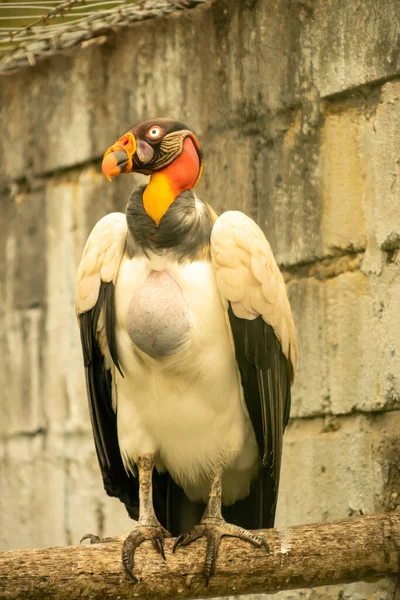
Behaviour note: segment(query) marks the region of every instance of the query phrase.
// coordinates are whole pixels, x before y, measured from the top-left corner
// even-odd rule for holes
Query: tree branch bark
[[[155,551],[148,541],[139,548],[135,557],[135,569],[140,581],[136,584],[124,573],[121,562],[121,542],[113,542],[89,546],[80,546],[0,552],[0,598],[34,600],[87,598],[100,600],[115,599],[155,600],[167,598],[195,598],[264,592],[269,593],[290,589],[314,587],[395,575],[400,572],[400,512],[354,518],[338,521],[262,531],[270,546],[271,552],[268,556],[263,548],[255,548],[237,539],[224,538],[221,545],[216,572],[207,590],[204,579],[205,540],[200,540],[172,555],[172,540],[165,540],[166,563]]]

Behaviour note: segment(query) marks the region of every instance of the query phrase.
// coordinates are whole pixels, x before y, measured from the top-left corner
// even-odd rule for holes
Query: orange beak
[[[111,177],[115,177],[123,173],[128,173],[132,171],[132,158],[136,151],[137,144],[134,136],[130,131],[124,135],[105,152],[102,163],[102,171],[105,177],[111,182]]]

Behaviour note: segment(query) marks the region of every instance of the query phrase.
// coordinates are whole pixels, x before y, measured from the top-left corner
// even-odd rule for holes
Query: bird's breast
[[[169,356],[178,352],[185,341],[191,328],[191,321],[189,308],[181,289],[179,285],[167,271],[157,271],[153,270],[140,288],[134,293],[128,307],[127,322],[127,330],[132,341],[140,350],[153,357]]]

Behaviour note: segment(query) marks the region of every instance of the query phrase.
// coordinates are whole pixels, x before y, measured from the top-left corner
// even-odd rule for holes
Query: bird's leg
[[[173,548],[174,553],[178,546],[186,546],[195,540],[203,536],[207,537],[207,543],[205,569],[206,585],[208,586],[209,580],[215,572],[217,557],[221,538],[224,536],[236,537],[249,542],[258,547],[263,546],[269,553],[269,547],[266,541],[262,537],[255,534],[240,527],[226,522],[222,515],[221,508],[222,486],[222,474],[220,470],[214,477],[212,481],[207,505],[203,516],[199,525],[196,526],[176,539]]]
[[[165,560],[164,547],[164,537],[170,537],[169,532],[161,526],[156,516],[153,504],[152,475],[154,464],[154,456],[139,456],[136,463],[139,479],[139,518],[136,526],[123,543],[122,556],[123,565],[130,576],[137,582],[137,579],[133,572],[134,564],[134,555],[137,548],[146,540],[150,540],[157,551]]]

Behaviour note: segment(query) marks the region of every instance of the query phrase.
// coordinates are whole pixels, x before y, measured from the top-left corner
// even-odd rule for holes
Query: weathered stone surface
[[[393,495],[397,493],[400,499],[400,469],[394,477],[388,472],[394,465],[394,455],[399,452],[398,443],[398,432],[400,428],[400,410],[373,417],[353,416],[292,421],[285,432],[281,482],[277,513],[277,526],[282,526],[339,519],[358,514],[360,510],[365,514],[372,514],[393,508]]]
[[[0,428],[0,435],[11,435],[15,433],[39,431],[46,427],[46,420],[43,403],[43,386],[45,374],[43,370],[43,341],[44,311],[39,308],[33,308],[25,311],[12,311],[6,312],[1,325],[2,330],[1,341],[2,354],[3,356],[0,373],[0,382],[2,393]]]
[[[302,109],[297,112],[291,126],[285,132],[280,142],[273,148],[277,161],[277,167],[270,182],[276,187],[270,203],[275,205],[278,222],[286,223],[285,229],[276,236],[276,252],[278,260],[281,264],[290,265],[300,262],[312,261],[323,255],[323,245],[321,233],[322,201],[318,168],[320,136],[320,123],[321,119],[319,103],[315,97],[313,90],[308,90]]]
[[[359,148],[360,124],[364,124],[365,116],[358,110],[352,109],[341,112],[326,115],[321,134],[320,164],[321,190],[323,201],[323,209],[321,227],[321,232],[324,254],[328,255],[343,250],[354,250],[365,249],[367,241],[366,224],[366,216],[364,212],[363,202],[365,190],[364,170],[369,168],[362,163]]]
[[[315,246],[309,252],[309,240],[306,231],[317,229],[314,222],[319,220],[319,211],[311,203],[304,205],[298,202],[299,195],[303,198],[303,189],[298,189],[295,197],[292,178],[293,170],[288,171],[287,166],[290,161],[291,151],[285,147],[284,135],[293,126],[291,113],[272,124],[263,122],[253,124],[246,128],[235,128],[228,132],[213,132],[204,136],[205,164],[204,174],[196,192],[203,199],[212,205],[218,214],[228,210],[241,210],[257,221],[264,231],[279,262],[293,264],[298,256],[310,258],[315,256]]]
[[[375,116],[365,122],[362,132],[360,141],[362,162],[365,182],[365,206],[368,216],[368,228],[371,251],[376,247],[389,251],[393,251],[400,248],[400,165],[399,161],[400,145],[400,83],[396,81],[383,86],[382,90],[381,101],[377,108]]]
[[[43,303],[46,277],[45,262],[46,248],[45,244],[46,230],[46,214],[44,202],[43,186],[40,190],[34,190],[30,193],[18,188],[4,200],[7,218],[1,220],[2,234],[5,244],[5,256],[6,260],[3,266],[6,270],[3,284],[7,286],[6,295],[8,306],[15,310],[20,310],[38,307]],[[36,251],[40,248],[41,252]]]
[[[300,2],[300,17],[303,23],[303,29],[300,41],[302,60],[312,77],[321,97],[339,93],[352,88],[396,75],[400,69],[400,56],[398,50],[398,37],[400,18],[396,0],[354,0],[350,3],[339,0],[334,0],[328,3],[322,0]]]
[[[45,261],[46,249],[45,242],[46,218],[42,194],[39,190],[28,194],[23,192],[1,197],[2,215],[0,221],[1,269],[0,284],[0,295],[2,299],[0,314],[0,344],[2,359],[0,369],[0,383],[4,398],[0,423],[0,434],[42,429],[45,425],[41,395],[43,380],[42,366],[43,354],[43,328],[45,320],[45,309],[44,304],[46,280]]]
[[[66,543],[64,510],[66,475],[62,440],[50,440],[44,435],[26,435],[9,439],[1,443],[0,462],[1,483],[0,506],[0,546],[5,549],[62,545]]]
[[[354,411],[378,411],[400,407],[400,381],[399,364],[400,348],[397,333],[400,326],[400,275],[397,263],[387,264],[381,275],[368,277],[360,271],[349,272],[326,280],[311,278],[294,279],[289,282],[288,289],[299,337],[299,368],[293,389],[292,418],[326,413],[345,414]]]
[[[315,522],[357,515],[361,509],[366,514],[395,509],[400,500],[400,470],[397,466],[399,449],[398,442],[398,433],[400,426],[400,412],[396,411],[374,417],[353,416],[306,420],[293,420],[285,432],[281,485],[277,514],[277,524],[282,526],[291,523]],[[393,600],[396,587],[396,580],[383,580],[378,582],[354,584],[278,593],[272,597],[278,600]],[[253,596],[254,600],[266,599],[270,596]]]
[[[400,60],[396,51],[399,17],[395,0],[375,4],[358,1],[347,4],[336,0],[328,5],[322,1],[292,5],[283,0],[233,4],[223,0],[182,14],[175,18],[137,23],[102,46],[91,46],[85,50],[66,52],[43,62],[35,69],[27,68],[4,79],[0,100],[2,107],[2,129],[7,139],[2,156],[3,176],[16,178],[76,165],[100,157],[112,141],[134,122],[151,115],[171,114],[187,120],[201,133],[238,119],[246,121],[260,115],[270,114],[299,100],[303,102],[313,88],[322,98],[358,85],[397,74]]]

